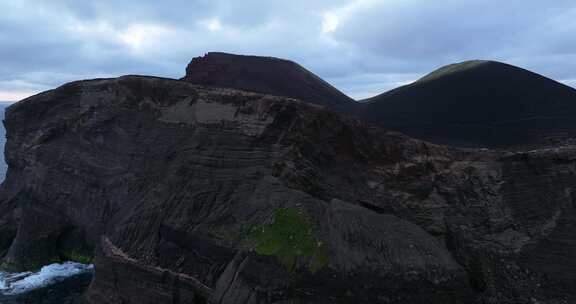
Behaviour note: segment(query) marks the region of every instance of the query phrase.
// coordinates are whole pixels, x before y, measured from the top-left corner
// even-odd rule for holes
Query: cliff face
[[[5,108],[9,106],[11,104],[7,102],[1,102],[0,100],[0,119],[4,120],[4,112]],[[2,178],[3,179],[5,175],[7,170],[7,166],[3,160],[3,158],[1,162],[0,160],[0,178]],[[0,147],[3,147],[5,142],[5,138],[6,136],[4,128],[0,128]]]
[[[419,141],[354,120],[298,100],[226,89],[206,88],[181,81],[147,77],[126,77],[76,82],[11,105],[6,114],[8,175],[0,190],[0,253],[5,267],[28,268],[65,258],[94,256],[96,275],[86,295],[88,303],[479,303],[567,303],[575,300],[576,252],[573,191],[576,180],[575,151],[571,147],[522,153],[456,150]]]

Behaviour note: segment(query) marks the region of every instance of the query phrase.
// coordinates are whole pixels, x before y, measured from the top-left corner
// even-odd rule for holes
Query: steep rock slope
[[[3,180],[6,172],[7,168],[6,164],[5,164],[3,156],[2,156],[0,160],[0,179]],[[0,101],[0,119],[4,120],[4,112],[5,108],[9,106],[12,102],[4,102]],[[2,152],[4,147],[5,139],[5,130],[2,126],[2,128],[0,128],[0,145]]]
[[[363,117],[412,136],[440,143],[472,147],[495,147],[499,148],[518,147],[530,147],[554,144],[576,135],[576,90],[547,78],[523,69],[503,63],[491,61],[469,61],[444,67],[415,82],[369,99],[363,105]]]
[[[513,154],[456,150],[419,141],[351,119],[298,100],[226,89],[200,87],[186,82],[150,77],[131,76],[71,83],[12,105],[6,113],[8,175],[0,190],[0,250],[4,267],[31,268],[56,260],[95,254],[96,275],[85,297],[89,303],[528,303],[567,303],[576,299],[573,276],[576,260],[574,197],[576,151],[572,147]]]
[[[356,102],[325,81],[296,63],[291,61],[272,57],[250,56],[215,52],[211,52],[202,57],[195,57],[186,68],[186,75],[183,80],[202,85],[231,88],[267,94],[290,97],[325,106],[334,110],[349,112],[355,106]]]

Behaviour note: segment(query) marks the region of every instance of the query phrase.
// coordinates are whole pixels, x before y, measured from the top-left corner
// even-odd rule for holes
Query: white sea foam
[[[21,294],[35,289],[45,287],[63,280],[69,277],[92,271],[93,269],[93,265],[88,265],[72,262],[67,262],[60,264],[53,264],[42,267],[40,271],[36,272],[14,273],[4,273],[0,272],[0,294],[9,295]]]

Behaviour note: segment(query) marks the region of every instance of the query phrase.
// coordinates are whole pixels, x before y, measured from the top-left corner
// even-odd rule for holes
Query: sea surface
[[[10,273],[0,271],[0,304],[68,304],[73,302],[86,288],[89,284],[93,273],[93,266],[70,262],[66,262],[59,264],[51,264],[35,271],[18,273]],[[4,148],[6,140],[4,125],[2,124],[0,128],[0,181],[4,180],[7,167],[4,160]],[[3,121],[5,108],[12,103],[0,102],[0,117]]]
[[[85,291],[91,280],[93,272],[93,265],[88,265],[71,262],[63,262],[65,263],[47,265],[36,271],[29,272],[13,273],[0,272],[0,304],[64,304],[73,303]]]

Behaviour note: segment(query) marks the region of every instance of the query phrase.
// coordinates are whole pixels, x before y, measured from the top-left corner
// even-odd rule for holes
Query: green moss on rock
[[[85,264],[92,264],[93,260],[93,256],[89,254],[83,253],[85,254],[75,252],[72,252],[68,253],[62,253],[61,256],[62,261],[68,261],[80,263]]]
[[[274,221],[270,224],[254,228],[251,233],[249,238],[253,244],[255,251],[259,254],[264,255],[275,256],[288,270],[293,271],[305,264],[310,272],[315,272],[324,267],[328,262],[328,257],[325,253],[322,243],[317,236],[318,232],[318,228],[308,216],[303,212],[294,208],[280,208],[275,213]]]

